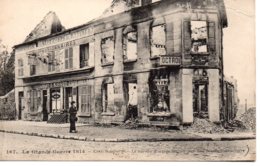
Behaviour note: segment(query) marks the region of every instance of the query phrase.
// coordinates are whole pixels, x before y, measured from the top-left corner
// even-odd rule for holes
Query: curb
[[[41,137],[57,139],[73,140],[89,142],[158,142],[181,141],[228,141],[243,140],[256,139],[256,136],[252,136],[232,137],[203,137],[199,136],[195,137],[187,137],[179,138],[181,137],[171,138],[126,138],[127,139],[119,138],[89,138],[82,136],[73,136],[53,134],[46,134],[30,132],[16,131],[12,131],[0,130],[0,132],[5,133],[17,134],[31,136]]]

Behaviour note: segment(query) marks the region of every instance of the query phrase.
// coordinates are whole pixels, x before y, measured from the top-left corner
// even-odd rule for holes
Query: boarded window
[[[165,55],[166,55],[166,36],[165,25],[158,25],[160,26],[156,26],[152,27],[151,38],[151,56],[154,57]]]
[[[204,53],[208,52],[207,44],[208,40],[208,36],[207,23],[206,21],[191,21],[191,41],[192,45],[191,52],[194,53]]]
[[[113,110],[114,102],[114,84],[105,84],[104,87],[102,95],[102,100],[103,100],[102,104],[103,108],[103,112],[108,112]]]
[[[55,52],[52,52],[48,53],[48,71],[51,72],[55,71],[56,60],[55,59]]]
[[[131,32],[127,33],[124,37],[123,49],[124,55],[124,60],[136,60],[137,58],[137,32],[135,31],[136,32]]]
[[[114,41],[113,37],[107,37],[109,38],[105,38],[101,40],[101,47],[102,55],[101,60],[102,64],[110,63],[113,62],[114,58]]]
[[[23,66],[24,68],[23,60],[22,59],[18,59],[18,76],[23,76],[24,74],[23,69],[24,71]]]
[[[80,45],[80,68],[86,67],[89,66],[89,58],[90,54],[89,49],[89,45],[88,43],[86,44]]]
[[[65,52],[65,69],[72,69],[73,67],[73,48],[68,48],[70,49],[66,49]]]
[[[79,87],[79,95],[80,99],[79,101],[80,103],[79,102],[80,107],[80,111],[82,115],[88,115],[90,114],[91,106],[91,86],[83,86]]]

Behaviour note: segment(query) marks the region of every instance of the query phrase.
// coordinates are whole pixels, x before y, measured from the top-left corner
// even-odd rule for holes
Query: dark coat
[[[77,112],[77,108],[72,106],[72,107],[69,108],[70,120],[71,121],[76,121],[77,117],[76,118]]]

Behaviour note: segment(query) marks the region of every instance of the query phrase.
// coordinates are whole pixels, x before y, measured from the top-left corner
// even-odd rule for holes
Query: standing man
[[[129,89],[131,89],[129,93],[129,99],[127,107],[127,111],[126,116],[124,120],[124,122],[125,122],[130,119],[131,121],[132,119],[132,121],[136,119],[138,115],[137,106],[137,88],[135,84],[130,84]]]
[[[77,115],[76,117],[77,113],[77,109],[75,103],[75,101],[72,101],[71,103],[71,107],[69,108],[70,122],[70,133],[76,132],[74,133],[78,132],[76,130],[76,124],[75,124],[77,120]]]

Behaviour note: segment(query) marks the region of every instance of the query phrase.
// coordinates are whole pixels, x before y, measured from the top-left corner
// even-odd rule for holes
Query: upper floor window
[[[111,36],[112,37],[108,37],[101,40],[101,52],[102,54],[101,59],[101,63],[103,64],[112,63],[114,59],[114,38]]]
[[[88,66],[89,66],[89,58],[90,54],[89,49],[89,43],[81,45],[80,46],[80,68],[82,68]]]
[[[73,48],[69,48],[65,50],[65,69],[72,69],[73,67]]]
[[[206,21],[191,21],[191,27],[190,25],[191,31],[191,52],[194,53],[207,53],[208,51],[207,44],[208,40],[208,36],[207,23]]]
[[[166,55],[166,37],[165,24],[161,25],[160,25],[152,27],[151,38],[151,57],[157,57],[162,55]]]
[[[55,70],[55,60],[56,62],[55,57],[55,52],[53,51],[49,53],[48,54],[48,72],[54,72]]]
[[[23,76],[24,75],[24,71],[23,66],[24,68],[23,60],[22,59],[18,59],[18,76]]]
[[[136,60],[137,58],[137,33],[135,30],[134,32],[130,32],[125,35],[124,37],[123,50],[124,56],[124,60]]]
[[[31,76],[36,75],[36,68],[37,60],[36,56],[38,55],[34,54],[31,54],[33,55],[29,55],[28,58],[28,63],[30,66],[30,74]]]

